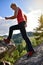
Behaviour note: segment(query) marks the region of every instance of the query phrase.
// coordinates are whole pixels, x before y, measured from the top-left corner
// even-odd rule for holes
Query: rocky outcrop
[[[6,62],[2,61],[4,62],[0,62],[0,65],[11,65],[10,62],[4,61]]]
[[[14,52],[15,48],[15,44],[11,42],[9,43],[11,44],[7,44],[1,40],[0,41],[0,59],[4,57],[6,52],[7,53],[10,55],[13,50]]]
[[[18,59],[17,60],[14,64],[15,65],[43,65],[43,43],[38,46],[33,49],[37,52],[34,54],[33,55],[33,56],[29,58],[28,59],[27,55],[25,55],[22,57]],[[15,50],[15,44],[13,43],[7,44],[2,41],[0,41],[0,59],[4,57],[6,52],[7,53],[10,55],[12,52],[13,51]],[[5,61],[3,65],[5,65],[6,62]],[[8,63],[8,65],[12,65],[10,64]],[[3,63],[2,61],[1,63]],[[1,65],[1,64],[0,63],[0,65]]]
[[[33,49],[37,52],[34,54],[33,55],[33,56],[29,58],[27,58],[27,55],[25,55],[19,59],[13,64],[16,65],[43,65],[43,44],[40,45]]]

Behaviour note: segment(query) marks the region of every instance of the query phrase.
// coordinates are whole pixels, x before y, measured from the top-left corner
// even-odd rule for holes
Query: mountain
[[[21,33],[17,34],[13,34],[12,37],[13,41],[16,43],[22,43],[23,39]],[[27,32],[27,36],[30,37],[34,36],[33,33],[35,32]],[[7,38],[7,35],[2,35],[4,36],[0,36],[0,40],[1,39]]]
[[[13,38],[17,38],[22,37],[21,33],[17,34],[15,34],[11,37]],[[27,32],[27,36],[30,36],[28,37],[33,36],[33,32]]]
[[[17,34],[13,34],[12,38],[15,43],[22,43],[23,39],[21,33]],[[27,36],[30,37],[32,37],[34,32],[27,32]],[[0,36],[0,39],[2,37],[3,38],[7,38],[7,35],[3,35],[5,36]]]
[[[21,33],[17,34],[14,34],[12,37],[13,41],[16,43],[22,43],[23,39]],[[33,32],[27,32],[27,36],[29,37],[33,36]]]
[[[17,35],[17,37],[21,36],[21,33],[17,34],[13,34],[13,36],[15,39]],[[33,36],[33,33],[35,32],[27,32],[28,37],[29,36]],[[7,35],[3,35],[3,37],[7,37]]]

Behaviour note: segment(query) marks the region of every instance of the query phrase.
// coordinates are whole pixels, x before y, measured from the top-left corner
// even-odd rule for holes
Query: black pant
[[[9,30],[9,34],[8,39],[10,40],[12,36],[13,30],[20,30],[21,33],[24,40],[25,40],[26,44],[28,47],[28,51],[34,51],[32,47],[31,43],[28,37],[27,36],[25,28],[24,24],[25,26],[25,21],[23,21],[23,22],[17,25],[11,26]]]

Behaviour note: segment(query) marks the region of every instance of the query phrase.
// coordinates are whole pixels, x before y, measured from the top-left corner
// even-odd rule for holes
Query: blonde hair
[[[11,5],[11,9],[13,5],[14,6],[16,7],[16,4],[14,3],[12,3]]]

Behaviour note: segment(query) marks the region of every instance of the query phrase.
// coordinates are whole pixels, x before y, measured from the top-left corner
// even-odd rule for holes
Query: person
[[[11,26],[9,29],[9,34],[6,40],[5,38],[4,41],[5,42],[8,44],[9,44],[12,36],[13,30],[20,30],[22,36],[25,41],[27,46],[28,46],[28,56],[32,56],[32,55],[34,52],[34,50],[30,41],[26,33],[26,29],[24,28],[28,25],[26,25],[27,19],[27,17],[19,7],[16,7],[18,6],[14,3],[12,3],[10,7],[12,8],[13,11],[14,9],[14,15],[10,17],[5,17],[6,20],[10,19],[14,19],[17,18],[18,24],[16,25]]]

